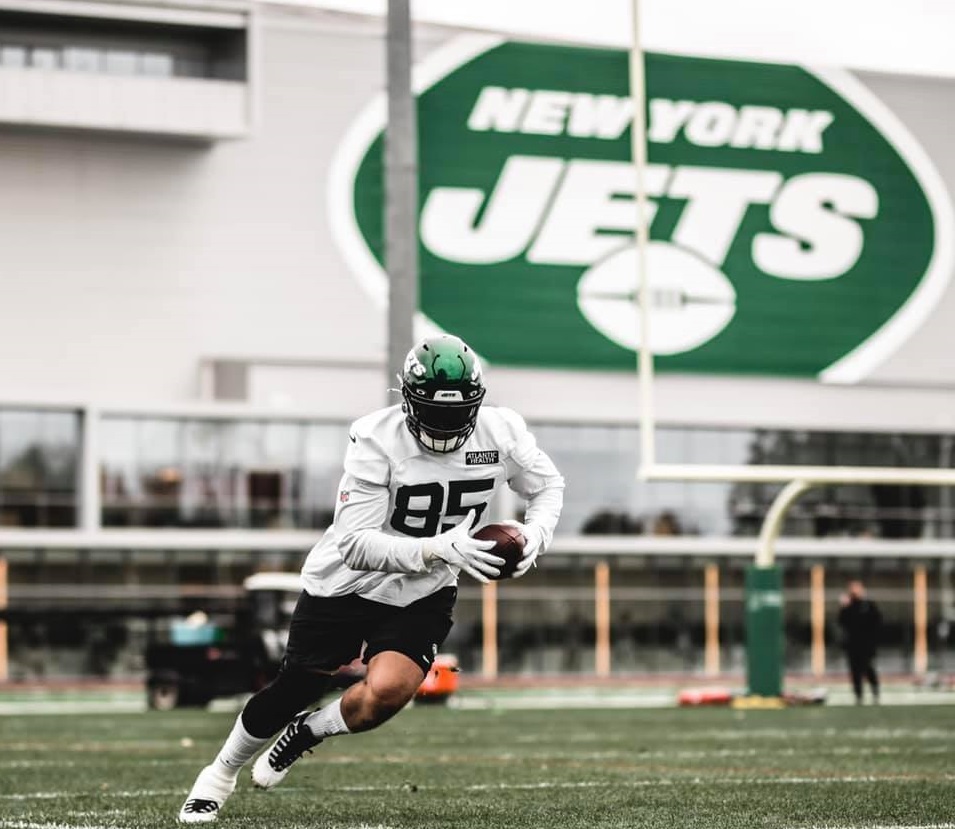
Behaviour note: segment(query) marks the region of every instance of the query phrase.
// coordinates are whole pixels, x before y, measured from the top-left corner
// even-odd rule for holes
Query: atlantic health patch
[[[484,451],[472,451],[466,452],[465,456],[466,466],[496,464],[499,462],[499,450],[486,450]]]

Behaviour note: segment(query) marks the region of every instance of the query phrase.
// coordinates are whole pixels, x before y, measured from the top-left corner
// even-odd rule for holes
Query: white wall
[[[955,76],[955,51],[951,47],[951,33],[955,27],[955,5],[949,0],[725,0],[594,0],[583,2],[548,3],[543,0],[455,0],[411,0],[412,15],[416,21],[499,32],[509,35],[626,48],[633,42],[632,7],[639,6],[641,43],[650,50],[722,57],[805,63],[882,71]],[[272,3],[384,16],[388,0],[258,0],[264,4]]]
[[[280,15],[263,23],[259,121],[254,138],[210,146],[112,137],[0,130],[0,387],[4,398],[57,397],[101,401],[188,400],[196,395],[199,358],[210,356],[246,355],[311,358],[331,356],[376,357],[384,351],[384,317],[349,278],[323,232],[325,171],[337,136],[328,123],[346,122],[380,84],[382,50],[347,24],[318,32]],[[350,67],[333,77],[323,76],[323,66]],[[357,48],[369,53],[359,62],[344,59]]]

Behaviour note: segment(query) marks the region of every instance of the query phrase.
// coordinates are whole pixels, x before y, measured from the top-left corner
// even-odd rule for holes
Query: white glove
[[[515,520],[508,519],[500,522],[507,525],[512,526],[519,530],[524,537],[525,543],[522,557],[512,577],[514,579],[520,578],[536,565],[536,559],[543,550],[543,533],[535,524],[524,524]]]
[[[430,564],[437,560],[443,561],[450,565],[458,567],[480,582],[487,584],[490,577],[500,576],[500,569],[505,563],[504,559],[487,552],[495,546],[495,542],[490,540],[485,541],[471,538],[469,532],[476,518],[477,510],[471,510],[465,519],[452,529],[431,538],[423,539],[422,552],[425,562]]]

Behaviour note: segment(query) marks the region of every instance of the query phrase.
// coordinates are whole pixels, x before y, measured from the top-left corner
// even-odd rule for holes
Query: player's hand
[[[514,579],[520,578],[528,572],[532,567],[536,567],[536,559],[543,550],[543,533],[535,524],[524,524],[515,520],[508,519],[500,522],[514,527],[520,531],[525,540],[523,555],[512,577]]]
[[[488,583],[491,577],[499,576],[505,560],[488,552],[495,546],[495,542],[475,539],[470,537],[470,530],[476,519],[477,511],[472,509],[467,516],[459,525],[437,536],[423,540],[422,551],[425,561],[433,561],[438,558],[450,565],[458,567],[480,582]]]

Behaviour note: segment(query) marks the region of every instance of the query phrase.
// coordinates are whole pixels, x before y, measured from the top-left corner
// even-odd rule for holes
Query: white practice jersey
[[[488,504],[498,487],[507,485],[528,502],[525,523],[537,525],[543,532],[543,549],[550,543],[562,506],[564,482],[550,458],[538,447],[522,418],[510,409],[482,405],[474,431],[462,448],[444,455],[423,448],[408,429],[400,405],[376,411],[356,421],[351,428],[333,523],[309,554],[302,571],[304,589],[313,596],[337,596],[351,593],[396,606],[405,606],[457,581],[458,569],[438,560],[428,565],[422,557],[421,539],[449,530],[476,508],[479,526],[489,523]]]

